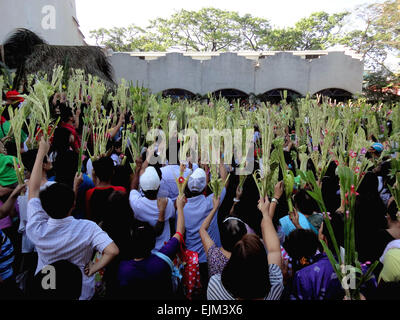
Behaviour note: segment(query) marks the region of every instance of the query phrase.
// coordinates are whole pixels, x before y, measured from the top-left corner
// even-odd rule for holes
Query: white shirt
[[[137,190],[131,190],[129,198],[130,205],[134,213],[135,218],[139,220],[144,222],[148,222],[153,228],[156,224],[159,216],[159,210],[157,204],[157,200],[151,200],[147,198],[142,196]],[[168,220],[176,217],[175,209],[172,200],[168,198],[168,202],[165,211],[165,222],[164,229],[161,235],[156,238],[156,242],[155,247],[151,252],[159,251],[163,246],[165,242],[168,242],[171,237],[170,226]]]
[[[84,274],[84,268],[86,264],[90,262],[94,251],[103,252],[105,248],[114,241],[94,222],[87,220],[78,220],[71,216],[61,219],[51,219],[43,209],[39,198],[33,198],[28,202],[27,211],[28,221],[26,227],[26,232],[29,238],[35,245],[38,255],[38,262],[35,274],[41,271],[45,266],[60,260],[66,260],[76,265],[81,269],[82,275],[82,290],[80,300],[88,300],[93,297],[95,290],[95,282],[94,275],[89,277]]]
[[[179,192],[176,182],[176,178],[180,177],[180,165],[168,165],[161,168],[162,176],[160,187],[160,194],[164,195],[174,201],[178,198]],[[184,172],[184,179],[193,171],[187,168],[186,168]],[[193,169],[195,170],[195,165],[193,165]]]
[[[91,159],[89,158],[86,165],[87,173],[87,174],[91,179],[92,177],[92,175],[93,167]]]
[[[186,248],[199,253],[199,263],[207,262],[206,254],[200,237],[199,230],[204,220],[209,214],[213,207],[213,193],[207,197],[201,195],[187,199],[187,202],[184,208],[184,213],[186,236]],[[208,232],[212,240],[213,240],[217,247],[221,247],[220,236],[218,225],[218,213],[217,211],[211,222]],[[226,194],[226,190],[224,187],[220,197],[220,202],[221,204]]]
[[[26,253],[33,252],[34,250],[34,245],[29,239],[26,234],[26,226],[28,221],[27,212],[28,198],[29,188],[27,187],[24,195],[23,196],[19,196],[17,200],[19,209],[20,221],[18,232],[22,234],[22,246],[21,251],[22,253]],[[45,184],[40,187],[40,191],[55,183],[54,181],[47,181]]]
[[[121,158],[116,154],[114,152],[111,156],[112,161],[113,159],[114,165],[115,166],[119,166],[121,162]]]

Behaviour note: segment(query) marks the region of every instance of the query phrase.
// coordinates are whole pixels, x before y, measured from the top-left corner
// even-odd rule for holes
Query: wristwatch
[[[278,204],[279,203],[277,199],[276,198],[272,198],[271,202],[276,202]]]
[[[235,202],[239,202],[240,200],[236,198],[234,198],[233,201]]]

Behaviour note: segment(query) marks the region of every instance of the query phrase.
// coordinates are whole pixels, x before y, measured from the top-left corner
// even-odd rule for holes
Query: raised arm
[[[261,212],[262,212],[263,218],[261,222],[261,226],[264,244],[265,244],[268,254],[268,263],[278,265],[282,270],[282,263],[280,246],[280,242],[271,218],[269,214],[270,206],[269,200],[267,195],[264,200],[261,196],[258,207]]]
[[[43,136],[40,142],[38,151],[34,165],[29,182],[29,192],[28,199],[37,198],[39,197],[40,187],[41,183],[44,157],[46,156],[49,150],[50,146],[48,142],[44,140]]]
[[[157,200],[157,204],[159,211],[159,216],[156,224],[154,228],[156,233],[156,237],[160,236],[162,233],[164,229],[165,223],[165,213],[166,207],[168,203],[168,198],[158,198]]]
[[[233,203],[230,211],[229,214],[232,215],[234,211],[234,209],[236,205],[236,204],[240,202],[241,194],[242,196],[243,189],[238,186],[236,190],[236,195],[234,199],[233,198]]]
[[[80,118],[81,111],[80,108],[77,108],[76,112],[75,113],[74,120],[75,118],[74,126],[75,124],[75,129],[78,129],[79,128]]]
[[[226,180],[228,175],[228,173],[222,159],[221,158],[219,166],[220,176],[223,182],[225,182],[225,188],[226,188],[229,182],[230,181]]]
[[[0,207],[0,219],[1,219],[7,216],[11,216],[15,213],[14,206],[15,208],[15,203],[18,197],[22,191],[26,189],[26,184],[22,184],[24,185],[19,185],[16,187],[8,198],[6,202]]]
[[[213,208],[208,215],[204,220],[199,230],[199,232],[205,252],[206,252],[207,255],[209,249],[214,243],[214,242],[209,235],[207,231],[215,214],[218,209],[220,201],[220,200],[219,196],[217,199],[213,196]]]
[[[140,157],[135,160],[136,164],[136,168],[134,174],[134,175],[131,182],[131,190],[137,190],[139,187],[139,181],[141,168],[143,163],[141,158]]]
[[[172,236],[176,238],[180,241],[182,240],[180,235],[184,236],[183,235],[185,231],[184,212],[183,210],[186,203],[186,198],[183,196],[178,196],[177,200],[176,198],[177,214],[177,223],[176,232],[174,236]]]
[[[123,111],[120,115],[119,120],[116,126],[117,127],[112,128],[110,134],[110,138],[113,139],[117,134],[123,124],[124,124],[125,120],[125,114]]]
[[[283,189],[284,185],[283,181],[279,181],[275,186],[274,192],[274,196],[271,203],[270,202],[269,215],[272,220],[273,219],[278,202],[281,197],[283,193]]]

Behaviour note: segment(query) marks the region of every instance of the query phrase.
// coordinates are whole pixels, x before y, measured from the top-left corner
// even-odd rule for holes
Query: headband
[[[244,224],[245,224],[242,220],[236,217],[228,217],[222,222],[224,223],[229,220],[236,220]]]

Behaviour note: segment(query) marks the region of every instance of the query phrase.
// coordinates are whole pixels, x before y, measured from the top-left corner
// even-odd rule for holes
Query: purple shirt
[[[216,247],[214,243],[209,249],[207,255],[208,269],[209,275],[208,273],[209,278],[216,274],[222,274],[222,272],[229,260],[222,252],[220,248]]]
[[[292,300],[332,300],[342,299],[344,292],[335,272],[332,267],[326,254],[319,254],[314,257],[314,261],[311,265],[307,266],[296,272],[293,283],[293,288],[291,296]]]
[[[156,299],[171,299],[172,287],[171,268],[165,261],[153,254],[148,257],[140,261],[129,260],[127,261],[121,261],[118,273],[118,280],[121,298],[129,299],[141,300]],[[166,255],[173,261],[179,248],[179,240],[173,237],[158,251]]]
[[[0,219],[0,230],[8,228],[12,226],[13,221],[10,216],[3,217],[5,218]],[[15,209],[18,215],[19,215],[19,211],[18,202],[16,201],[15,205]],[[2,203],[4,202],[0,201],[0,207],[4,204]]]

